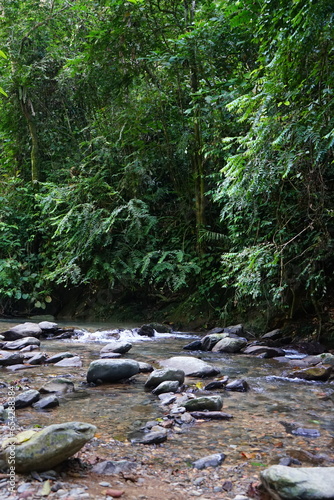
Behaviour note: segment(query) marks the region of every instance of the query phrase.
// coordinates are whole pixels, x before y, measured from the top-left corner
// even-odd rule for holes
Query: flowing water
[[[300,449],[316,454],[323,454],[333,459],[332,453],[334,430],[334,382],[308,382],[284,377],[285,371],[292,368],[286,360],[264,359],[236,354],[224,354],[209,352],[190,352],[182,350],[184,346],[196,337],[185,333],[160,334],[152,339],[136,336],[131,329],[125,329],[119,336],[133,342],[133,347],[124,357],[146,362],[158,367],[157,360],[177,355],[194,355],[218,367],[223,375],[228,375],[231,380],[242,378],[247,380],[251,390],[246,393],[221,391],[224,403],[222,410],[233,415],[233,419],[229,421],[197,421],[194,425],[180,427],[168,440],[169,451],[180,461],[184,462],[222,451],[228,455],[231,463],[238,463],[247,459],[259,466],[277,462],[279,458]],[[169,410],[159,405],[159,399],[143,388],[148,374],[138,374],[131,382],[90,387],[85,384],[86,373],[90,362],[99,358],[99,351],[116,331],[108,336],[96,330],[110,330],[111,324],[76,324],[78,328],[86,328],[86,333],[77,334],[74,340],[42,340],[41,349],[51,355],[57,352],[69,351],[78,354],[83,362],[82,368],[64,368],[47,365],[12,373],[1,368],[0,377],[8,384],[19,380],[23,387],[39,389],[45,382],[55,377],[68,377],[75,385],[76,391],[63,397],[59,407],[48,411],[37,411],[32,408],[17,410],[18,421],[23,426],[45,425],[73,420],[89,422],[97,426],[99,438],[103,444],[115,440],[126,443],[146,422],[165,417]],[[307,437],[295,435],[288,430],[297,427],[316,430],[319,437]],[[185,380],[191,389],[198,390],[209,381],[189,378]],[[1,321],[0,332],[12,326]],[[288,353],[292,357],[297,356],[293,353]],[[122,325],[111,325],[118,328]]]

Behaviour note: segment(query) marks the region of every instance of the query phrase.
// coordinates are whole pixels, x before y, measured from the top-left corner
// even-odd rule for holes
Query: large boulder
[[[15,446],[15,451],[11,446],[7,446],[0,455],[0,466],[1,468],[11,463],[11,459],[15,456],[15,468],[16,472],[23,473],[34,471],[42,471],[49,470],[56,466],[79,451],[95,434],[96,427],[90,424],[79,422],[67,422],[67,423],[51,425],[40,431],[36,432],[27,440]]]
[[[153,389],[157,387],[162,383],[168,381],[177,381],[181,386],[184,381],[185,375],[184,371],[180,369],[168,369],[164,369],[154,370],[149,376],[145,383],[145,388],[149,389]]]
[[[242,348],[246,346],[247,342],[248,341],[244,338],[240,337],[233,338],[235,337],[226,337],[219,341],[212,349],[213,352],[221,352],[234,353],[239,352]]]
[[[334,467],[295,468],[281,465],[275,465],[261,472],[261,480],[265,489],[269,492],[273,499],[278,500],[334,500]]]
[[[137,361],[130,359],[100,359],[92,362],[89,367],[87,374],[87,382],[91,383],[112,382],[117,382],[124,379],[128,379],[139,372],[139,365]]]
[[[197,358],[188,356],[176,356],[159,362],[160,365],[165,368],[170,368],[184,371],[186,376],[197,377],[207,377],[214,376],[220,373],[219,369]]]
[[[42,330],[38,324],[29,322],[25,322],[25,323],[17,325],[2,333],[6,341],[11,341],[31,336],[37,338],[42,334]]]

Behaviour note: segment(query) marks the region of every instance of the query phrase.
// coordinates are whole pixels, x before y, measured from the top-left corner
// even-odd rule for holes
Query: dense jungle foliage
[[[0,302],[1,314],[59,312],[72,291],[80,292],[81,300],[103,318],[120,311],[120,304],[135,303],[139,309],[172,307],[168,310],[207,322],[212,318],[228,321],[254,310],[270,324],[308,314],[316,318],[315,327],[319,334],[323,320],[330,320],[333,276],[334,197],[333,5],[330,0],[215,0],[102,0],[98,2],[77,0],[3,0],[1,5],[0,48],[0,183]]]

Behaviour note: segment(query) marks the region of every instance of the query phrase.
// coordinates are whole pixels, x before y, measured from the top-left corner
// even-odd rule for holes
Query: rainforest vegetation
[[[102,318],[117,314],[129,303],[141,310],[165,311],[192,319],[229,321],[254,312],[266,318],[267,326],[305,316],[311,317],[318,334],[325,323],[329,333],[333,301],[334,171],[334,99],[333,3],[329,0],[99,0],[2,0],[0,34],[0,314],[57,312],[75,295],[80,298],[82,314],[86,307]]]

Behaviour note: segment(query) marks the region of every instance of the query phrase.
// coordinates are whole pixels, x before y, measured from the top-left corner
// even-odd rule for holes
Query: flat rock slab
[[[42,410],[49,409],[54,407],[59,406],[59,400],[55,394],[51,394],[51,395],[44,397],[32,405],[36,409]]]
[[[63,378],[58,378],[44,384],[40,389],[39,393],[53,393],[64,394],[74,392],[74,384],[70,380]]]
[[[56,367],[82,367],[82,362],[80,356],[76,356],[69,358],[65,358],[58,362],[53,365]]]
[[[263,486],[272,496],[276,500],[334,500],[334,467],[295,468],[281,465],[275,465],[261,472],[260,476]]]
[[[128,473],[132,472],[137,468],[137,463],[126,460],[116,461],[107,461],[103,461],[93,466],[92,471],[97,474],[112,475],[122,473]]]
[[[190,413],[192,417],[196,419],[211,420],[230,420],[234,417],[230,414],[229,414],[219,411],[191,411]]]
[[[49,357],[46,361],[46,363],[49,364],[56,363],[66,358],[69,358],[74,357],[74,354],[73,354],[69,352],[62,352]]]
[[[207,377],[214,376],[220,373],[219,369],[197,358],[188,356],[176,356],[159,362],[160,365],[165,368],[179,369],[183,371],[186,376],[197,377]]]
[[[244,349],[242,353],[249,355],[260,356],[264,357],[269,358],[284,356],[285,356],[285,351],[282,349],[273,347],[257,345],[252,345],[254,346],[249,346]]]

